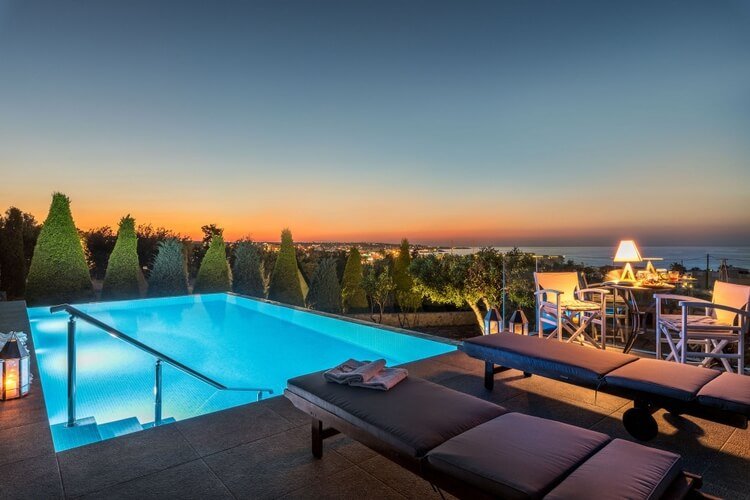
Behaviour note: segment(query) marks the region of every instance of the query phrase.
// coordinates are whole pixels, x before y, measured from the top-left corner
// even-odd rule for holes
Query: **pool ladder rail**
[[[201,381],[221,391],[233,391],[256,392],[258,401],[262,399],[264,393],[273,394],[273,390],[266,388],[242,388],[228,387],[189,367],[165,354],[154,349],[101,321],[68,304],[63,304],[50,307],[50,313],[66,311],[69,315],[67,330],[67,426],[72,427],[76,425],[76,318],[80,319],[129,344],[147,353],[156,358],[154,382],[154,427],[164,422],[162,415],[162,363],[165,362]]]

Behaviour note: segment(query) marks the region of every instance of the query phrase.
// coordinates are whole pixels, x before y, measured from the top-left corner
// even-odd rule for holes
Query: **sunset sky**
[[[228,239],[278,240],[280,229],[290,227],[296,240],[395,241],[405,236],[425,244],[609,245],[627,235],[647,245],[750,245],[750,3],[741,1],[469,1],[214,2],[0,1],[0,208],[14,205],[44,220],[53,190],[69,194],[79,228],[116,224],[122,214],[197,237],[204,223],[225,226]]]

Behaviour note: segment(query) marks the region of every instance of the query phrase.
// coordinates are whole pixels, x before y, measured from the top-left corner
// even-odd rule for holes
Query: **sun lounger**
[[[609,437],[597,432],[562,423],[512,412],[488,402],[415,377],[409,377],[388,391],[373,391],[325,382],[321,371],[289,380],[284,394],[296,407],[312,417],[312,453],[321,458],[324,439],[341,432],[360,442],[425,479],[435,486],[461,498],[581,498],[585,497],[642,499],[679,498],[699,494],[700,477],[682,471],[680,455]]]
[[[466,355],[485,361],[485,387],[492,391],[495,373],[509,369],[522,370],[526,375],[533,374],[555,379],[634,400],[634,406],[623,414],[623,423],[630,434],[641,440],[650,440],[658,434],[658,425],[651,414],[662,407],[674,414],[688,414],[740,428],[747,428],[750,411],[750,377],[700,367],[644,358],[618,352],[597,350],[578,345],[546,341],[541,338],[508,334],[497,334],[466,339],[460,348]]]

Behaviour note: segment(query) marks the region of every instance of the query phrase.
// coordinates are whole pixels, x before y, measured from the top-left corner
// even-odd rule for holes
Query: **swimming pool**
[[[330,367],[348,358],[363,359],[385,358],[391,366],[453,351],[456,345],[428,337],[277,304],[230,294],[212,294],[76,305],[78,309],[228,387],[245,388],[271,388],[276,396],[281,394],[288,378]],[[45,307],[28,310],[44,396],[56,452],[144,428],[154,421],[154,357],[81,320],[76,321],[77,367],[76,407],[78,419],[85,422],[78,428],[66,428],[67,410],[67,312],[52,313]],[[163,418],[179,420],[256,401],[257,392],[221,391],[165,363],[163,367]]]

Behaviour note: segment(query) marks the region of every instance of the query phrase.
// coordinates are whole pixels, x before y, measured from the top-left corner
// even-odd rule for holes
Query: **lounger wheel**
[[[648,441],[656,437],[658,433],[658,426],[656,421],[648,410],[641,408],[631,408],[624,413],[623,418],[623,423],[628,433],[637,439],[643,441]]]

